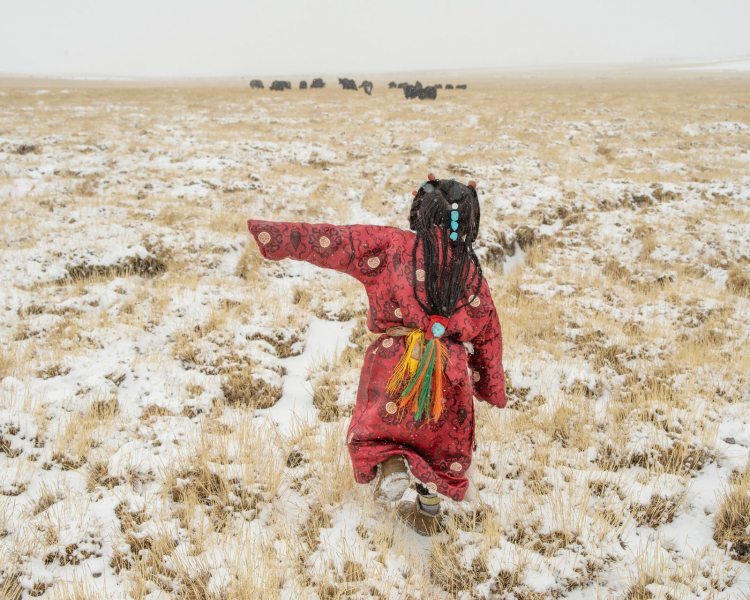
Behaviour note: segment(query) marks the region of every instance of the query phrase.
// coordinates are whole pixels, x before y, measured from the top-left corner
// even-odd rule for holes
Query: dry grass
[[[221,386],[226,402],[233,407],[242,406],[257,409],[262,409],[271,407],[278,401],[282,394],[282,390],[253,375],[248,368],[238,372],[232,373]]]
[[[733,558],[746,563],[750,561],[750,462],[745,472],[736,477],[729,490],[724,493],[720,501],[720,507],[717,514],[714,539],[720,547],[726,548]]]
[[[708,597],[724,591],[743,594],[734,560],[748,561],[748,481],[745,446],[716,442],[721,423],[747,423],[750,253],[745,155],[750,145],[747,80],[634,79],[477,81],[465,91],[443,91],[435,103],[410,103],[379,85],[371,98],[334,89],[276,94],[241,88],[49,86],[49,94],[7,83],[0,98],[0,198],[4,219],[0,234],[5,270],[0,322],[0,543],[14,550],[0,553],[0,596],[74,598],[165,596],[191,599],[278,598],[549,598],[580,588],[629,599]],[[447,506],[449,532],[419,547],[353,478],[345,440],[363,356],[374,336],[366,328],[367,302],[361,285],[343,275],[263,260],[244,229],[247,217],[344,223],[364,219],[405,227],[411,191],[431,172],[478,181],[483,220],[477,247],[503,326],[509,404],[503,412],[477,404],[476,503]],[[305,397],[294,400],[316,409],[287,427],[266,415],[278,409],[289,367],[311,343],[310,332],[317,318],[345,332],[337,351],[309,363]],[[671,526],[707,516],[693,499],[713,469],[721,475],[714,544],[688,551],[670,549]],[[541,576],[553,582],[541,592],[533,585]]]

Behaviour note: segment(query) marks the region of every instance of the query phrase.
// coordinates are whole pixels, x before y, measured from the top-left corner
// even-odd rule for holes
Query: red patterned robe
[[[462,500],[469,484],[465,474],[471,463],[475,432],[473,396],[501,408],[506,404],[500,323],[485,279],[477,297],[451,317],[442,340],[448,346],[449,358],[446,370],[445,408],[439,420],[415,422],[410,412],[400,417],[393,399],[385,391],[387,381],[405,349],[406,337],[382,335],[370,345],[366,352],[356,402],[348,432],[347,441],[356,480],[365,484],[377,476],[377,465],[393,455],[404,455],[414,476],[430,489],[455,500]],[[416,237],[413,232],[387,227],[367,225],[341,226],[249,220],[248,226],[265,258],[275,260],[289,258],[336,270],[353,276],[365,286],[369,302],[368,327],[373,332],[382,334],[390,327],[401,325],[426,330],[430,319],[414,297],[413,249]],[[417,290],[424,303],[424,267],[420,251],[417,258]],[[469,341],[474,350],[464,346]]]

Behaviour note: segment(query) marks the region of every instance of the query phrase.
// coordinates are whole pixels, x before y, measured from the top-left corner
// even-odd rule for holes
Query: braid
[[[414,200],[410,216],[411,227],[415,230],[417,238],[413,247],[414,296],[426,314],[449,318],[459,309],[467,305],[469,300],[459,304],[471,289],[471,296],[478,294],[483,278],[481,267],[472,245],[478,234],[480,210],[476,191],[471,187],[449,180],[436,180],[422,186]],[[423,255],[425,276],[425,301],[418,296],[416,274],[418,249],[421,245]],[[455,240],[451,240],[451,212],[458,210],[458,227]]]

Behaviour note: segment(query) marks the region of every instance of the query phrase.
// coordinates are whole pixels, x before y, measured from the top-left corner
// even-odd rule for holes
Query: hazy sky
[[[132,76],[243,76],[340,74],[539,65],[659,62],[683,59],[712,59],[750,55],[750,0],[307,0],[238,1],[213,0],[0,0],[0,73]]]

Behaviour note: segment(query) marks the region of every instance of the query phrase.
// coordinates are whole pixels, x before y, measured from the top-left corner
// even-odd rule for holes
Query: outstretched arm
[[[386,254],[390,241],[390,232],[392,228],[370,225],[335,226],[328,224],[314,224],[252,220],[248,220],[248,228],[258,244],[262,255],[270,260],[280,260],[286,258],[308,262],[317,266],[332,269],[349,274],[363,282],[378,275],[386,263]]]
[[[472,370],[474,390],[474,395],[480,399],[502,409],[506,404],[505,377],[502,362],[502,335],[501,328],[496,310],[493,303],[492,308],[484,327],[472,341],[474,352],[469,355],[469,364]]]

